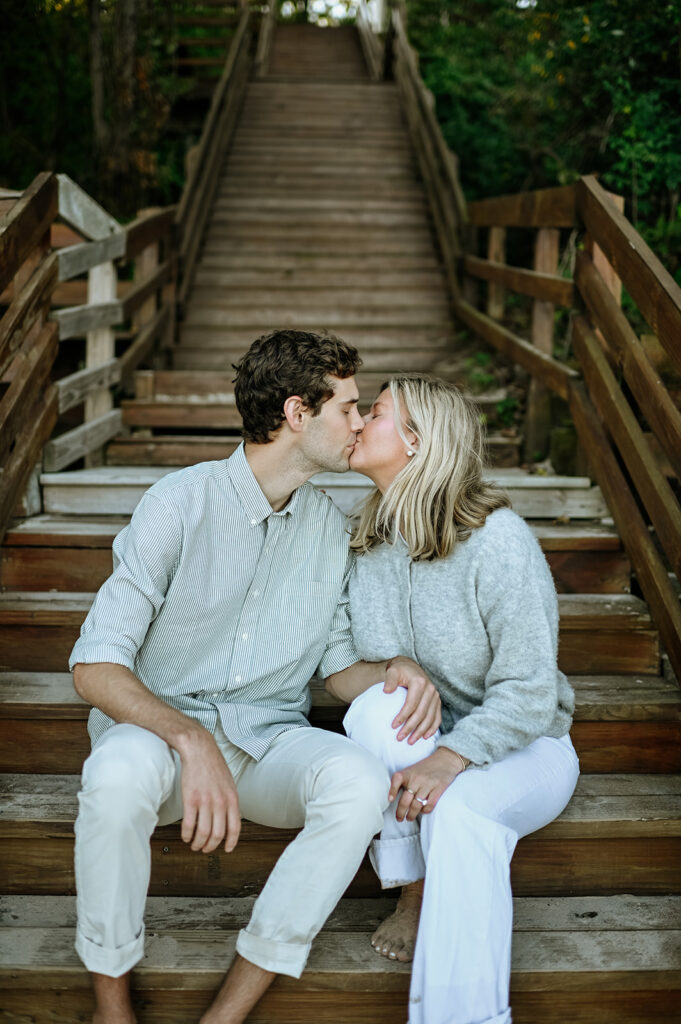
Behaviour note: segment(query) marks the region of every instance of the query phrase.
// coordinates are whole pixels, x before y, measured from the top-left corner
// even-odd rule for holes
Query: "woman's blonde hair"
[[[455,386],[438,378],[415,374],[393,376],[381,389],[390,388],[396,411],[395,425],[407,448],[413,448],[414,454],[383,494],[377,489],[369,495],[361,509],[358,524],[353,532],[351,547],[358,553],[368,552],[375,544],[385,541],[392,542],[400,533],[414,561],[449,556],[458,541],[466,539],[474,529],[484,525],[487,516],[496,509],[511,506],[507,495],[496,485],[484,482],[482,475],[485,464],[484,434],[479,411]],[[400,408],[405,409],[407,427],[418,439],[416,445],[410,445],[400,415]]]

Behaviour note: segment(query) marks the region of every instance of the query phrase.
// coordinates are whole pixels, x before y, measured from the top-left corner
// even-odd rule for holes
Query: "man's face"
[[[357,409],[358,392],[354,377],[342,379],[332,377],[331,381],[334,387],[334,395],[322,405],[320,413],[316,416],[306,415],[305,428],[301,438],[301,451],[312,465],[316,467],[315,472],[331,471],[336,472],[343,472],[347,470],[358,432],[362,430],[364,423]]]

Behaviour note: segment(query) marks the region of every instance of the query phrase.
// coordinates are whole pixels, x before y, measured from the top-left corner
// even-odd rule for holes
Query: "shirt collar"
[[[286,506],[277,512],[273,512],[271,505],[262,490],[246,458],[243,441],[226,462],[228,472],[245,512],[249,519],[252,526],[259,524],[273,514],[283,516],[294,514],[299,503],[301,487],[295,490]]]

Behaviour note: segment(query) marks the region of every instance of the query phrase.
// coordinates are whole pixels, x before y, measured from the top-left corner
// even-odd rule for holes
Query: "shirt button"
[[[248,638],[248,633],[242,633],[242,640],[247,640]]]
[[[255,519],[251,519],[251,525],[255,525],[257,524],[257,520]]]
[[[235,681],[236,683],[240,683],[242,681],[242,677],[240,675],[236,675],[238,676],[235,676]]]
[[[253,591],[253,595],[254,597],[258,597],[260,595],[260,591],[256,589],[256,590]]]

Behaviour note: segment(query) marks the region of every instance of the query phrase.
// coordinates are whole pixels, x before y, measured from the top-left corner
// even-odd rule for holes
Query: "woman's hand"
[[[398,741],[408,737],[408,744],[414,744],[420,737],[429,738],[433,736],[441,724],[441,701],[438,691],[420,666],[411,659],[404,656],[398,656],[391,659],[385,677],[384,693],[394,693],[400,686],[408,690],[404,705],[392,723],[393,730],[399,728]]]
[[[442,795],[462,770],[462,757],[445,747],[439,747],[433,754],[409,767],[395,773],[392,777],[389,798],[392,802],[402,788],[402,796],[397,806],[396,815],[398,821],[413,821],[419,813],[431,813]]]

